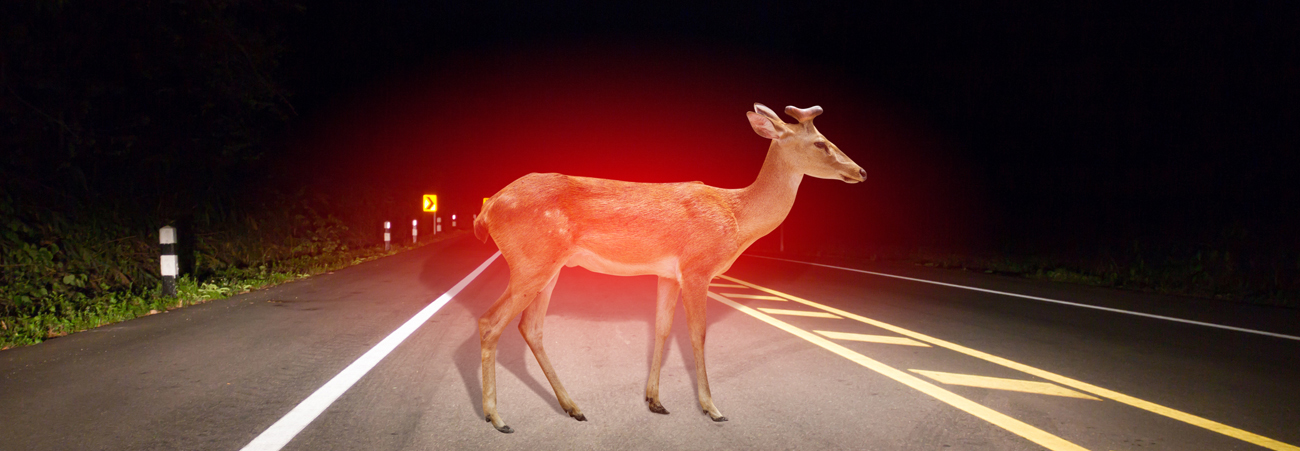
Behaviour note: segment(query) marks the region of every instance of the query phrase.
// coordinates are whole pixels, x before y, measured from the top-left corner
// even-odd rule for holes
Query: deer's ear
[[[772,119],[752,111],[746,113],[751,126],[755,132],[762,137],[775,140],[781,138],[781,132],[784,127],[780,127],[775,124]]]
[[[775,112],[763,104],[759,103],[754,103],[754,111],[767,117],[777,122],[783,122]]]

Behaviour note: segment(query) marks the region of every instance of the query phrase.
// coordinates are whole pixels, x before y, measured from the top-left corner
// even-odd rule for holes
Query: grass
[[[923,266],[985,272],[1058,282],[1107,287],[1164,294],[1216,299],[1241,303],[1300,308],[1300,287],[1296,286],[1296,274],[1300,274],[1300,262],[1293,269],[1284,263],[1243,262],[1236,260],[1229,251],[1201,250],[1180,255],[1172,252],[1156,253],[1129,253],[1121,257],[1105,256],[1080,257],[1032,256],[1009,254],[987,254],[981,255],[919,251],[911,253],[904,259]]]
[[[188,215],[171,214],[125,205],[86,204],[54,205],[0,190],[0,349],[39,343],[46,339],[171,309],[232,295],[341,268],[411,248],[410,244],[395,244],[394,251],[383,251],[379,226],[386,218],[399,219],[410,214],[406,205],[364,193],[346,197],[331,197],[319,194],[267,192],[257,201],[209,205],[191,210]],[[160,295],[158,226],[174,223],[181,232],[177,253],[182,259],[176,299]]]
[[[796,249],[784,255],[809,259],[832,258],[851,262],[894,261],[929,267],[979,272],[1067,283],[1191,297],[1215,299],[1235,303],[1300,308],[1300,256],[1285,246],[1262,247],[1246,240],[1222,240],[1197,244],[1155,244],[1135,241],[1123,248],[1098,246],[1070,251],[974,251],[935,247],[881,246],[870,248],[829,246],[818,249]],[[773,248],[760,252],[778,255]]]
[[[51,303],[52,307],[33,315],[0,317],[0,350],[39,343],[44,340],[119,322],[248,292],[324,273],[420,247],[456,236],[456,233],[442,233],[431,239],[415,244],[400,244],[385,252],[382,245],[303,256],[253,268],[230,269],[201,281],[189,274],[177,279],[177,297],[162,296],[160,284],[140,293],[110,291],[102,295],[73,302],[66,300]],[[67,282],[77,282],[74,277]]]

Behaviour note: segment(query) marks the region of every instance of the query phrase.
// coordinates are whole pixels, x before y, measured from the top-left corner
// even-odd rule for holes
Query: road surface
[[[711,288],[707,349],[709,377],[716,403],[730,421],[714,424],[697,407],[690,347],[680,303],[665,359],[660,393],[670,416],[649,413],[642,398],[652,348],[655,278],[614,277],[566,267],[555,290],[545,328],[545,344],[559,375],[589,421],[575,422],[563,412],[522,338],[511,328],[501,339],[498,374],[499,408],[514,434],[500,434],[482,419],[477,318],[504,290],[509,272],[493,246],[465,236],[316,277],[0,352],[0,450],[202,450],[277,449],[293,450],[522,449],[1226,450],[1298,449],[1300,438],[1300,314],[1293,310],[1245,306],[888,263],[821,266],[745,255]],[[1164,317],[1244,329],[1239,330],[1171,320]]]

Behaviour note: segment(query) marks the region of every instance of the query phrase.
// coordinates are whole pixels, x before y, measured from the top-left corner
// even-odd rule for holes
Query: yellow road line
[[[932,337],[821,304],[723,275],[719,277],[765,292],[848,318],[878,327],[925,342],[1013,369],[1075,389],[1161,415],[1273,450],[1282,451],[1300,451],[1299,447],[1174,409],[1063,376]]]
[[[797,310],[792,310],[768,308],[759,308],[757,309],[765,313],[777,315],[793,316],[841,319],[841,318],[835,315],[824,312]]]
[[[909,371],[923,375],[942,383],[950,385],[956,385],[1039,394],[1068,397],[1101,401],[1101,399],[1053,384],[1041,382],[963,374],[911,369]]]
[[[736,284],[714,283],[709,283],[709,287],[732,288],[749,288],[747,286]]]
[[[777,296],[765,295],[756,295],[732,293],[718,293],[729,298],[736,299],[747,299],[762,300],[781,301],[785,303],[786,299]]]
[[[1076,450],[1086,451],[1087,449],[1016,419],[969,400],[917,377],[874,360],[829,340],[791,325],[764,313],[740,304],[714,293],[708,293],[712,298],[767,323],[799,337],[878,373],[924,393],[941,401],[1027,439],[1053,451]]]
[[[930,345],[904,337],[849,333],[830,331],[814,330],[813,332],[832,339],[839,340],[866,342],[889,344],[914,346],[923,347],[930,347]]]

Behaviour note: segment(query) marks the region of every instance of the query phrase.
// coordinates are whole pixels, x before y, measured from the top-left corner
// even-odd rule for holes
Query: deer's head
[[[751,125],[757,134],[774,141],[775,150],[779,152],[782,159],[806,175],[826,179],[839,179],[849,183],[857,183],[865,180],[868,174],[817,130],[813,124],[813,119],[824,111],[819,105],[804,109],[787,106],[785,110],[786,114],[796,119],[797,123],[793,124],[785,123],[772,110],[760,103],[754,103],[754,110],[746,113]]]

